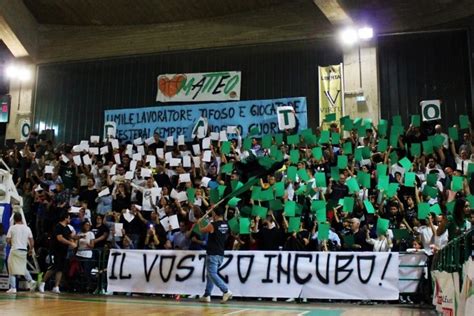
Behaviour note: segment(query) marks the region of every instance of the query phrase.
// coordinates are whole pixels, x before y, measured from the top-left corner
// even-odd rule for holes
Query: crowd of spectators
[[[24,146],[17,146],[4,152],[2,157],[12,170],[15,183],[24,203],[23,209],[28,225],[32,228],[37,247],[47,248],[55,245],[55,227],[64,211],[70,214],[70,238],[75,241],[75,257],[93,258],[92,250],[105,248],[201,250],[206,248],[207,236],[196,229],[195,222],[216,203],[226,197],[219,207],[224,207],[233,233],[227,249],[244,250],[352,251],[421,251],[431,256],[451,239],[470,229],[473,222],[474,162],[473,135],[470,124],[450,127],[448,136],[440,125],[414,119],[407,129],[394,117],[388,134],[388,121],[381,120],[376,127],[370,120],[345,118],[337,122],[328,122],[328,127],[260,136],[255,129],[243,138],[238,128],[229,128],[225,131],[208,133],[186,144],[183,137],[160,139],[159,135],[120,143],[114,139],[102,140],[95,136],[78,144],[56,144],[33,131]],[[241,194],[233,197],[232,192],[241,190]],[[89,271],[94,267],[93,263],[84,268]],[[246,190],[249,181],[254,184]]]

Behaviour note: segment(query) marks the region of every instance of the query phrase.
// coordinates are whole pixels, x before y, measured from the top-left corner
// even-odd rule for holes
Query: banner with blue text
[[[209,125],[213,132],[224,130],[228,126],[239,126],[244,137],[247,133],[257,126],[262,134],[279,134],[277,108],[281,106],[290,106],[294,108],[297,120],[297,129],[302,130],[307,128],[307,105],[305,97],[277,99],[200,104],[173,106],[161,106],[138,108],[132,108],[112,110],[106,110],[104,114],[104,122],[112,121],[116,123],[116,137],[122,141],[130,141],[140,137],[147,138],[158,132],[161,138],[172,136],[184,135],[187,142],[191,140],[191,132],[197,120],[201,117],[207,118]]]
[[[398,299],[399,260],[398,253],[378,252],[320,252],[258,251],[251,252],[243,251],[226,251],[222,265],[218,272],[235,296],[252,297],[308,298],[331,299],[384,300]],[[110,252],[107,271],[108,275],[108,291],[121,292],[173,294],[199,295],[204,293],[206,282],[205,251],[150,250],[114,250]],[[213,295],[222,295],[215,286]]]

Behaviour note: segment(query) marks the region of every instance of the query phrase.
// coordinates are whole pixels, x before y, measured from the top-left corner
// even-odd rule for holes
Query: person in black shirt
[[[96,218],[96,223],[95,227],[91,230],[94,234],[95,237],[94,242],[94,247],[98,249],[103,249],[107,241],[110,231],[107,227],[103,222],[103,216],[101,215],[97,215]]]
[[[77,248],[77,242],[71,239],[71,235],[72,233],[68,226],[70,222],[70,216],[68,212],[63,212],[60,216],[59,223],[55,227],[52,237],[52,248],[54,256],[54,264],[48,268],[43,280],[39,287],[39,291],[44,294],[44,288],[47,281],[52,275],[55,271],[55,285],[52,290],[52,292],[59,294],[59,285],[61,281],[62,275],[65,268],[68,248]]]
[[[218,274],[218,270],[223,261],[226,242],[230,232],[230,229],[227,222],[223,219],[224,211],[222,208],[217,208],[213,210],[213,221],[206,226],[202,225],[203,216],[198,220],[197,224],[202,234],[203,233],[208,233],[208,241],[206,254],[207,282],[204,296],[201,297],[201,301],[204,302],[209,303],[214,284],[224,293],[221,303],[225,303],[232,298],[232,292],[227,287],[222,279]]]

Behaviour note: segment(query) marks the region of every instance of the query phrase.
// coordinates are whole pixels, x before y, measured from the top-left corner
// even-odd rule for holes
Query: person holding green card
[[[437,230],[436,233],[437,236],[441,236],[448,229],[448,236],[449,240],[451,240],[465,232],[471,229],[472,226],[470,221],[472,211],[470,203],[466,199],[462,198],[458,198],[455,203],[454,209],[451,215],[444,217]]]
[[[371,239],[369,230],[366,230],[366,242],[371,245],[373,246],[373,251],[376,252],[388,252],[392,250],[393,244],[390,237],[388,235],[388,231],[385,231],[385,233],[377,233],[377,239],[372,238]]]

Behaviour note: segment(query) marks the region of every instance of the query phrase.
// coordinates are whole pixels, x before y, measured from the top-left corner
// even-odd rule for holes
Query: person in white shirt
[[[366,232],[366,242],[371,245],[373,245],[373,251],[376,252],[390,252],[393,246],[389,232],[388,230],[386,234],[381,234],[377,236],[377,239],[370,238],[369,231],[368,229]]]
[[[16,212],[13,217],[15,224],[9,228],[7,235],[7,243],[12,247],[8,259],[8,267],[10,288],[6,293],[13,294],[17,293],[16,284],[16,275],[24,275],[29,284],[30,290],[34,290],[36,286],[36,282],[32,278],[27,268],[27,255],[33,253],[34,242],[32,233],[30,228],[23,223],[22,215],[20,213]]]
[[[76,256],[78,258],[85,275],[86,279],[87,286],[91,285],[91,271],[93,267],[94,263],[93,258],[93,252],[95,236],[91,229],[91,223],[86,220],[82,224],[80,233],[75,236],[78,238],[78,246]]]
[[[456,170],[460,171],[462,175],[466,176],[467,175],[469,163],[473,163],[473,162],[470,158],[468,153],[466,149],[461,149],[459,155],[458,155],[455,148],[454,142],[455,141],[451,140],[451,151],[455,159],[456,165]]]

